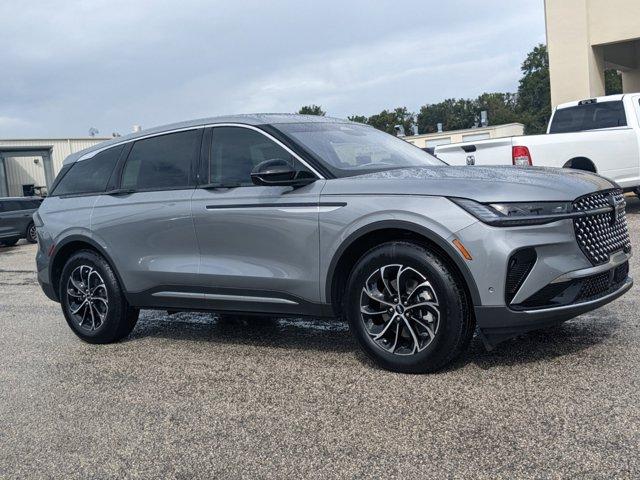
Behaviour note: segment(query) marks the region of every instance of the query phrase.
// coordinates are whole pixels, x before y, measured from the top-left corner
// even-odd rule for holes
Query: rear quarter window
[[[103,151],[88,159],[75,162],[57,184],[51,196],[79,195],[104,192],[124,146],[120,145]]]
[[[565,108],[558,109],[553,117],[549,133],[565,133],[627,126],[627,122],[623,102],[621,101],[604,102],[592,103]]]

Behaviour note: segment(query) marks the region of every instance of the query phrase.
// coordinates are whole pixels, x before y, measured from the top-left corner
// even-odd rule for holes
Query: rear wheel
[[[394,371],[412,373],[426,373],[436,371],[452,361],[466,348],[473,334],[474,323],[468,307],[464,289],[454,273],[439,257],[423,247],[407,242],[389,242],[372,249],[359,260],[350,275],[344,309],[347,315],[352,333],[367,355],[383,368]]]
[[[129,306],[116,277],[109,264],[98,254],[90,250],[84,250],[75,254],[68,260],[63,269],[59,286],[62,309],[68,324],[77,336],[90,343],[108,343],[115,342],[127,336],[132,330],[137,322],[139,310]]]
[[[31,222],[28,227],[27,227],[25,236],[26,240],[30,243],[37,243],[37,233],[36,228],[33,222]]]

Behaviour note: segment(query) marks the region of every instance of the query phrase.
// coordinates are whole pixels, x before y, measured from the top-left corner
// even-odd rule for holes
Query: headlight
[[[490,207],[507,216],[521,216],[544,215],[554,215],[570,213],[572,208],[571,202],[538,202],[530,203],[496,203],[490,204]]]
[[[533,225],[549,223],[567,218],[573,218],[572,207],[571,202],[532,202],[498,203],[484,204],[469,199],[451,198],[452,201],[472,215],[487,224],[498,226],[510,226]]]

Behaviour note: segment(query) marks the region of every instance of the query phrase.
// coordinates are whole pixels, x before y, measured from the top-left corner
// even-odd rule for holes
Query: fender
[[[473,306],[481,305],[480,295],[475,281],[468,267],[453,246],[444,239],[429,229],[420,225],[414,223],[398,220],[382,220],[367,225],[357,230],[347,237],[334,254],[330,263],[327,276],[325,283],[325,295],[327,299],[327,303],[331,304],[331,296],[333,280],[335,272],[338,262],[347,248],[348,248],[362,236],[377,230],[390,229],[397,229],[410,231],[420,235],[431,241],[443,250],[459,269],[467,286],[472,298]]]
[[[66,237],[58,243],[56,244],[53,255],[50,262],[50,266],[54,264],[58,255],[64,248],[67,245],[74,242],[82,242],[88,244],[102,256],[103,256],[115,274],[125,296],[128,297],[128,294],[118,271],[115,267],[113,260],[103,247],[95,240],[88,236],[78,234],[74,234]],[[54,286],[55,293],[57,294],[57,285],[55,285],[52,276],[54,272],[51,267],[49,270],[49,283]]]

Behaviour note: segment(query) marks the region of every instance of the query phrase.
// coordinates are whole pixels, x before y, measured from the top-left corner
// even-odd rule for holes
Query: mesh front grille
[[[631,246],[624,207],[615,214],[611,211],[604,213],[588,215],[584,217],[574,219],[574,227],[577,241],[580,247],[592,264],[597,265],[605,263],[609,260],[611,254],[621,250],[630,251]],[[580,198],[573,203],[573,211],[586,212],[611,206],[610,198],[614,199],[616,204],[624,203],[623,190],[617,189],[594,193]]]
[[[586,300],[597,297],[609,289],[611,282],[611,276],[609,271],[586,278],[578,296],[578,300]]]
[[[595,300],[614,292],[621,288],[627,279],[630,265],[626,262],[612,269],[586,277],[561,283],[553,283],[544,287],[519,305],[510,305],[517,310],[554,307]]]
[[[611,270],[585,278],[576,301],[587,301],[599,298],[620,288],[627,278],[629,270],[629,265],[627,261],[624,264],[620,265],[611,271]]]

